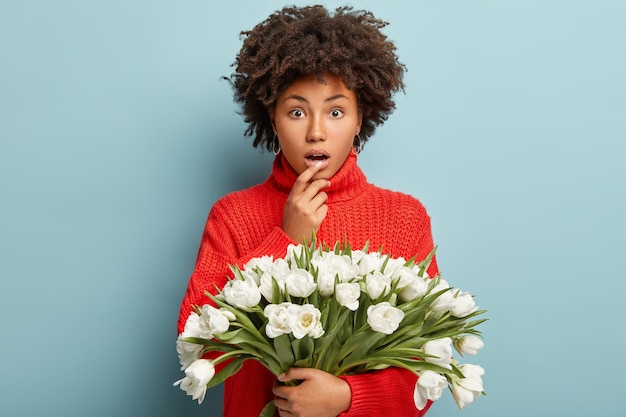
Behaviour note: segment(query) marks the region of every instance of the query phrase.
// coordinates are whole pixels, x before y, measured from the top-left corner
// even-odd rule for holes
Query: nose
[[[307,134],[307,141],[311,142],[326,141],[326,128],[323,116],[315,116],[310,119]]]

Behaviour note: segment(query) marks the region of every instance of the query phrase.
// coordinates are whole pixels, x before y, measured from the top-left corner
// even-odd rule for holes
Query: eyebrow
[[[292,99],[305,103],[309,103],[307,99],[299,95],[293,94],[287,97],[286,97],[284,101],[286,101],[290,99]],[[330,102],[341,98],[345,98],[349,100],[349,97],[343,94],[336,94],[325,99],[324,102]]]

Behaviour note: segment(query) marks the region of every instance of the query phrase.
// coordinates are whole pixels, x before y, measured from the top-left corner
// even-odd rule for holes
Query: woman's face
[[[284,156],[294,170],[300,174],[313,164],[319,164],[321,168],[313,179],[329,179],[340,169],[352,149],[355,136],[360,132],[362,118],[359,111],[355,93],[347,88],[339,76],[326,74],[322,83],[315,77],[303,77],[296,80],[280,95],[270,116]]]

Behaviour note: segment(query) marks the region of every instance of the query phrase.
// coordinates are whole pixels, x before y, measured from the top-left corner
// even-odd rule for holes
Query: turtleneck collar
[[[326,191],[328,195],[328,202],[332,202],[349,200],[354,198],[360,194],[367,183],[366,177],[357,164],[357,156],[351,151],[343,165],[334,176],[330,178],[331,186]],[[272,172],[266,183],[269,187],[283,194],[289,194],[298,175],[289,164],[281,152],[274,160]]]

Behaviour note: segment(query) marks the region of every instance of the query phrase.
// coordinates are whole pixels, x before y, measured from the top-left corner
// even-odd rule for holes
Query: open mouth
[[[307,159],[314,162],[317,161],[324,161],[328,159],[328,156],[323,154],[314,154],[310,155],[307,155],[306,158]]]
[[[321,149],[312,149],[304,155],[305,159],[305,165],[309,167],[312,166],[316,166],[320,169],[324,169],[328,165],[330,160],[330,156],[325,150]]]

